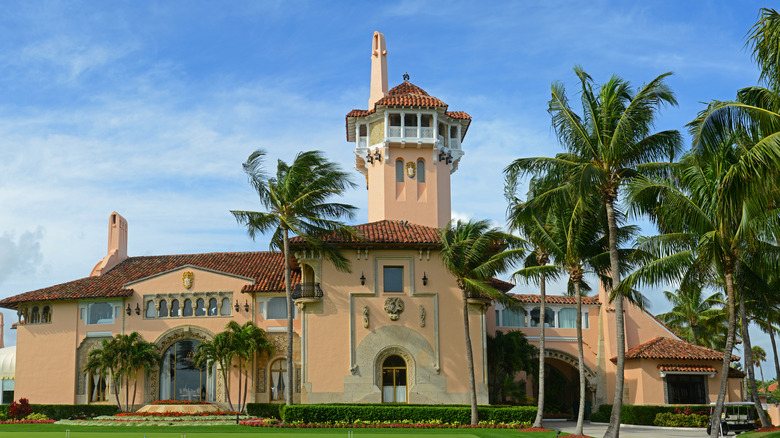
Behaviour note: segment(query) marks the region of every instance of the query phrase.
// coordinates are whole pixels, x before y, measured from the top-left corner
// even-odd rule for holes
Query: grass
[[[173,432],[167,427],[103,426],[68,426],[52,424],[9,424],[0,426],[0,436],[11,436],[23,438],[65,438],[65,430],[70,430],[70,438],[94,438],[118,435],[128,438],[181,438],[186,433],[186,438],[215,438],[230,434],[242,434],[242,437],[287,438],[301,436],[323,438],[343,438],[347,436],[349,429],[288,429],[260,428],[230,425],[231,426],[177,426]],[[510,437],[527,438],[555,438],[556,432],[526,432],[522,433],[509,429],[426,429],[422,430],[396,429],[354,429],[354,438],[395,435],[403,434],[404,438],[442,438],[446,437],[469,438],[506,438]]]

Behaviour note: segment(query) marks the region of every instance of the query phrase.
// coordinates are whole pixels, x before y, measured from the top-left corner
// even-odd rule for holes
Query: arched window
[[[286,393],[285,388],[287,384],[287,363],[286,359],[277,359],[271,364],[270,371],[270,377],[271,399],[272,401],[285,400]]]
[[[404,164],[403,160],[397,160],[395,164],[396,182],[404,182]]]
[[[179,302],[178,300],[174,299],[171,304],[170,315],[172,317],[178,317],[180,313],[180,307]]]
[[[102,376],[98,373],[94,374],[90,372],[87,376],[89,387],[89,402],[95,402],[106,401],[108,392],[107,379],[105,376]]]
[[[45,306],[44,308],[43,306],[42,317],[42,321],[43,323],[47,323],[51,322],[51,309],[49,306]]]
[[[168,309],[166,300],[161,300],[159,305],[158,316],[159,317],[167,317],[168,315]]]
[[[40,322],[40,318],[39,309],[36,305],[32,310],[30,321],[30,323],[35,324]]]
[[[185,299],[184,304],[182,311],[182,316],[185,317],[190,317],[193,315],[193,311],[192,302],[190,299]]]
[[[554,311],[547,306],[545,309],[545,317],[544,319],[545,327],[554,327],[554,322],[555,318]],[[540,307],[535,307],[531,312],[530,323],[530,327],[539,327],[540,319]]]
[[[198,298],[196,302],[195,312],[195,316],[204,316],[206,315],[206,311],[205,300],[201,298]]]
[[[230,300],[229,298],[223,298],[222,303],[220,314],[223,316],[227,316],[231,315],[231,311]]]
[[[156,312],[154,302],[150,300],[151,301],[147,301],[146,308],[146,317],[149,318],[153,318],[156,316]]]
[[[208,315],[211,316],[218,316],[217,299],[212,297],[209,301],[208,311]]]
[[[160,368],[160,399],[165,400],[206,401],[212,402],[215,398],[215,392],[216,368],[214,367],[209,371],[206,363],[196,366],[193,359],[200,341],[191,339],[183,339],[170,346],[162,356],[162,364]]]
[[[386,358],[382,365],[382,403],[407,403],[407,368],[405,360],[401,357],[397,355],[393,355]]]
[[[424,183],[426,182],[425,175],[425,164],[424,160],[420,159],[418,159],[417,164],[417,179],[418,183]]]

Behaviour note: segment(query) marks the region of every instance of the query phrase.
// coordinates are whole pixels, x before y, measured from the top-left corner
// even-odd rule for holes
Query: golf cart
[[[730,432],[737,434],[746,431],[754,430],[758,428],[756,408],[756,404],[752,402],[725,402],[721,417],[721,436],[725,436]],[[710,403],[710,418],[715,406],[715,403]],[[708,436],[711,431],[711,422],[707,429]]]

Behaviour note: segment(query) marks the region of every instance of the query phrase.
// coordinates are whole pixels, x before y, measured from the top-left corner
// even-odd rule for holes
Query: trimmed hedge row
[[[675,414],[677,409],[685,409],[690,408],[693,412],[702,410],[709,411],[709,405],[623,405],[622,410],[621,423],[625,424],[642,425],[653,425],[657,414],[662,413],[668,413]],[[598,411],[591,413],[591,422],[599,422],[608,423],[609,421],[612,408],[612,404],[604,404],[599,407]]]
[[[704,428],[708,426],[710,417],[702,415],[693,415],[669,413],[658,413],[655,418],[654,423],[655,426],[666,427],[695,427]]]
[[[85,419],[105,415],[116,415],[119,411],[117,405],[63,405],[41,404],[30,404],[33,413],[45,414],[48,418],[55,420],[66,419]],[[0,417],[7,417],[9,405],[0,405]]]
[[[470,423],[471,413],[470,407],[461,405],[454,406],[436,405],[403,405],[332,404],[328,405],[292,405],[281,408],[283,422],[323,423],[341,421],[345,422],[364,421],[387,421],[398,422],[402,421],[425,422],[432,420],[438,420],[442,422],[466,424]],[[498,423],[523,422],[531,423],[534,419],[536,414],[536,407],[530,406],[511,407],[501,406],[479,406],[478,411],[480,421],[494,421]]]
[[[247,403],[247,414],[252,417],[269,418],[281,419],[281,409],[284,405],[284,403]]]

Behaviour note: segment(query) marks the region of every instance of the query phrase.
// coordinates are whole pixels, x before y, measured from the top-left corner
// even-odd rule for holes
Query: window
[[[211,316],[218,316],[217,299],[212,297],[209,301],[208,311],[208,315]]]
[[[206,311],[205,300],[201,298],[198,298],[196,302],[195,312],[195,316],[204,316],[206,315]]]
[[[558,316],[558,326],[561,328],[576,328],[577,314],[576,309],[570,308],[564,308],[559,311]]]
[[[158,317],[167,317],[168,315],[168,311],[167,304],[166,300],[161,300],[160,303],[158,313]]]
[[[153,301],[148,301],[146,305],[146,317],[149,318],[153,318],[156,316],[156,312],[155,308],[154,303]]]
[[[667,399],[667,404],[705,404],[708,402],[706,392],[706,377],[703,375],[667,374],[665,378],[665,382]]]
[[[418,183],[425,183],[425,162],[421,159],[417,161],[417,179]]]
[[[265,319],[287,319],[287,304],[286,297],[276,297],[268,299],[267,318]],[[294,319],[294,312],[293,317]]]
[[[383,270],[384,292],[403,292],[403,267],[399,266],[384,266]]]
[[[452,138],[456,139],[457,137],[457,128],[456,126],[452,126],[450,129],[450,138]]]
[[[588,329],[589,327],[589,315],[587,311],[586,311],[582,313],[583,322],[582,323],[583,329]]]
[[[35,324],[40,323],[40,316],[39,309],[36,305],[32,310],[31,317],[29,323]]]
[[[545,312],[545,316],[544,321],[545,327],[554,327],[554,322],[555,318],[554,311],[548,307],[546,307]],[[540,321],[540,307],[535,307],[531,312],[530,327],[539,327]]]
[[[382,403],[406,403],[407,399],[406,394],[407,381],[406,383],[407,374],[406,363],[402,357],[396,355],[392,355],[385,360],[382,366]]]
[[[359,124],[359,134],[362,138],[363,137],[367,136],[367,127],[365,124],[361,124],[360,126]]]
[[[179,301],[175,299],[174,299],[171,304],[170,315],[172,317],[178,317],[180,313],[180,308]]]
[[[418,118],[417,114],[405,114],[404,117],[404,126],[407,127],[417,127],[418,123]]]
[[[191,317],[193,314],[192,301],[189,299],[185,299],[184,304],[184,306],[182,310],[182,316],[185,317]]]
[[[94,374],[90,373],[87,377],[88,377],[89,389],[89,401],[94,402],[107,401],[107,388],[108,390],[107,380],[106,376],[102,376],[99,374]]]
[[[88,317],[87,324],[112,324],[114,321],[114,310],[112,304],[105,302],[101,302],[97,303],[90,303],[88,306]]]
[[[502,316],[501,327],[526,327],[526,313],[524,309],[504,309],[502,312]]]
[[[397,160],[395,165],[396,181],[397,182],[403,183],[404,181],[404,164],[402,160]]]
[[[223,298],[222,301],[222,305],[220,313],[223,316],[227,316],[231,315],[230,300],[229,298]]]
[[[51,309],[49,306],[45,306],[44,308],[43,306],[42,317],[42,321],[43,323],[47,323],[51,322]]]
[[[270,369],[270,377],[271,401],[284,400],[286,392],[284,387],[287,383],[287,363],[286,359],[278,359],[272,363]]]

